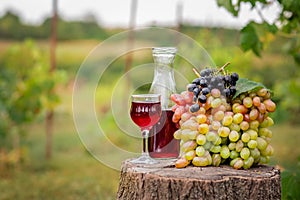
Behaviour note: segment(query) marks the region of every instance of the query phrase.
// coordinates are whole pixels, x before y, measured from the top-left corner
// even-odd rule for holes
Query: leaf
[[[217,3],[219,7],[223,7],[232,14],[232,15],[237,16],[239,11],[239,6],[236,6],[236,7],[233,5],[231,0],[217,0]]]
[[[237,90],[234,96],[233,95],[233,99],[234,99],[239,96],[239,95],[243,93],[252,91],[256,91],[262,88],[267,88],[261,83],[255,82],[245,78],[241,78],[237,81],[236,88]]]
[[[240,43],[241,46],[244,52],[245,51],[251,50],[259,57],[262,49],[262,42],[260,41],[254,26],[255,23],[254,22],[250,22],[241,30]]]

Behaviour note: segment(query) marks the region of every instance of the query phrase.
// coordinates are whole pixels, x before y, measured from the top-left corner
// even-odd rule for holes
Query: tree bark
[[[150,166],[132,164],[127,159],[122,165],[117,199],[131,199],[129,200],[141,199],[145,200],[152,199],[172,200],[179,199],[213,199],[222,200],[237,199],[241,200],[246,199],[253,199],[272,200],[281,199],[281,190],[280,171],[273,167],[264,165],[245,170],[235,170],[229,166],[213,167],[195,167],[191,166],[181,169],[176,169],[173,163],[165,161],[159,164]]]
[[[51,22],[51,27],[50,46],[50,65],[49,74],[53,73],[55,71],[56,67],[56,56],[55,54],[56,50],[57,34],[57,28],[58,8],[57,1],[59,0],[53,0],[53,14]],[[46,115],[46,136],[45,155],[46,159],[51,159],[52,155],[52,141],[53,129],[54,113],[53,109],[48,109]],[[50,91],[53,92],[55,91]]]

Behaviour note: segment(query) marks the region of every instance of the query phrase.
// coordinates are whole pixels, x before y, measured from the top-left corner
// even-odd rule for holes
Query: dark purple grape
[[[200,82],[200,86],[203,87],[207,87],[207,83],[206,79],[201,79]]]
[[[204,87],[203,89],[202,87],[202,94],[205,95],[209,94],[210,93],[210,89],[208,87]]]
[[[200,84],[200,78],[197,78],[193,80],[192,83],[198,85]]]
[[[189,92],[193,92],[193,91],[197,86],[198,85],[191,83],[193,84],[189,84],[188,83],[187,88]]]
[[[198,96],[194,96],[193,98],[193,102],[197,102],[198,100]]]
[[[236,87],[235,86],[231,86],[230,88],[230,92],[232,96],[236,93]]]
[[[230,85],[233,86],[237,85],[236,84],[236,81],[232,79],[231,80]]]
[[[231,93],[230,89],[228,88],[226,88],[223,90],[226,97],[229,97]]]
[[[231,79],[237,81],[239,79],[239,75],[236,73],[232,73],[231,75]]]
[[[200,108],[200,105],[197,103],[196,103],[191,106],[190,107],[190,112],[195,113],[193,112],[197,112]]]
[[[194,96],[198,96],[200,92],[200,91],[199,87],[195,87],[197,88],[194,88],[193,92]]]
[[[230,83],[231,81],[231,76],[227,75],[225,77],[225,83]]]
[[[201,103],[206,103],[207,97],[205,95],[201,94],[198,98],[198,101]]]

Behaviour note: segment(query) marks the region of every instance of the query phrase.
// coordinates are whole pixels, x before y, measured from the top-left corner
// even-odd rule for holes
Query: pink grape
[[[251,108],[253,104],[252,99],[249,97],[245,97],[243,100],[243,105],[247,108]]]

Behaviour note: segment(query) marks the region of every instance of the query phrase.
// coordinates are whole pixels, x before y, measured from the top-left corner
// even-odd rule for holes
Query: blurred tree
[[[19,150],[19,137],[24,127],[27,123],[31,122],[46,108],[54,108],[59,102],[59,97],[51,92],[57,83],[61,80],[63,80],[63,74],[60,72],[56,72],[50,75],[48,74],[49,66],[47,61],[47,57],[30,39],[20,45],[12,46],[3,57],[2,61],[0,63],[0,137],[0,149],[8,149]],[[13,137],[13,145],[9,145],[10,140],[7,141],[4,139]]]
[[[281,49],[286,53],[292,56],[297,64],[300,68],[300,0],[276,0],[272,1],[266,0],[217,0],[218,5],[224,8],[234,16],[237,17],[241,10],[242,4],[249,4],[253,10],[256,10],[261,18],[260,22],[254,21],[249,22],[247,25],[240,30],[240,46],[245,51],[252,50],[256,56],[261,56],[264,46],[268,45],[274,38],[273,36],[276,35],[285,39],[285,43]],[[279,117],[282,115],[287,116],[287,119],[294,123],[299,123],[300,113],[300,71],[299,68],[287,79],[278,80],[274,87],[277,100],[280,108],[277,113]],[[273,4],[279,6],[281,10],[276,19],[271,23],[267,21],[263,15],[262,10],[272,5]],[[284,115],[286,112],[290,113]]]

